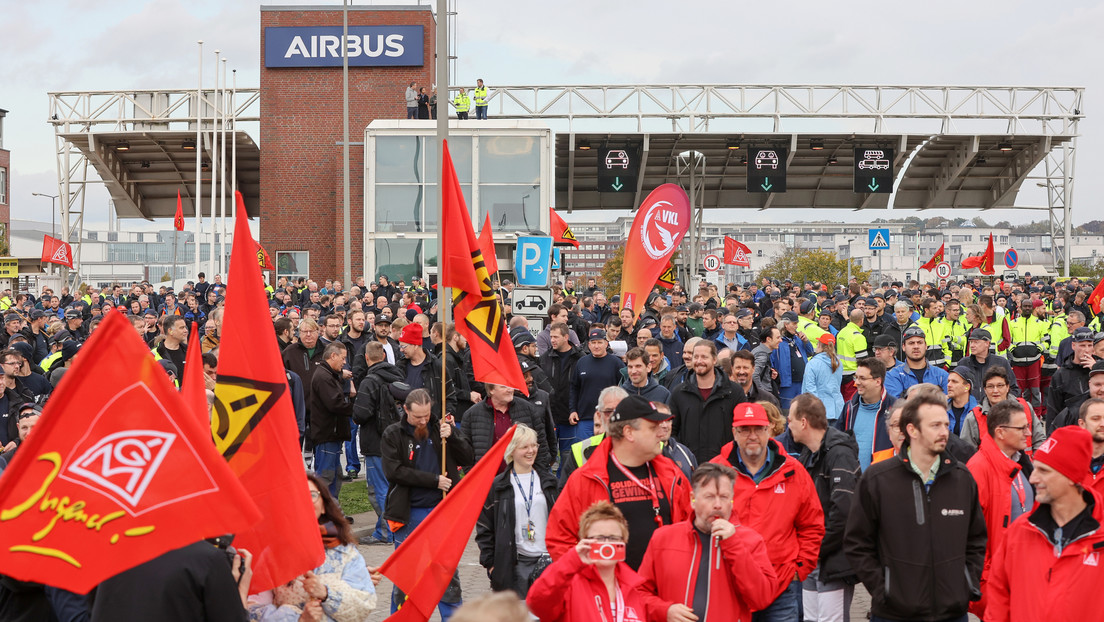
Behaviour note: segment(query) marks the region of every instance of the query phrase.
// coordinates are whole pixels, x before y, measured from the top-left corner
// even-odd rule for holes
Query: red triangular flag
[[[210,410],[207,399],[205,376],[202,359],[202,350],[200,338],[198,331],[198,322],[192,321],[184,369],[181,375],[182,379],[181,393],[185,403],[206,428],[210,425]]]
[[[183,217],[181,197],[179,189],[178,188],[177,197],[177,206],[174,221],[174,226],[176,231],[183,231],[185,226],[184,217]]]
[[[246,211],[240,192],[236,192],[237,212],[228,280],[234,286],[227,289],[221,336],[215,403],[210,420],[216,448],[221,451],[263,514],[263,518],[236,535],[235,544],[254,554],[252,591],[256,593],[278,586],[323,563],[324,551],[308,489],[289,388],[276,344],[270,339],[258,339],[258,327],[270,325],[267,300],[255,254],[256,244],[249,230]]]
[[[429,515],[382,564],[379,570],[393,582],[408,597],[399,610],[386,620],[393,622],[424,622],[429,619],[445,591],[460,561],[497,472],[503,461],[505,450],[517,429],[515,424],[474,466],[432,511]]]
[[[552,232],[553,242],[554,246],[573,246],[579,249],[579,244],[573,232],[566,222],[556,213],[555,209],[550,207],[550,227]]]
[[[169,551],[208,537],[241,531],[261,516],[242,486],[211,444],[209,434],[185,405],[148,348],[120,312],[107,313],[48,402],[37,426],[22,444],[0,480],[0,572],[20,580],[37,582],[83,593],[110,577]]]
[[[62,240],[52,237],[48,235],[44,235],[41,259],[41,263],[52,263],[73,268],[73,256],[70,244]]]
[[[933,271],[938,264],[944,262],[945,241],[927,263],[923,264],[920,268],[927,271]]]
[[[666,269],[664,271],[657,280],[656,285],[665,289],[672,289],[675,283],[676,279],[675,271],[672,262],[668,260]]]
[[[491,285],[491,278],[473,229],[470,216],[453,165],[446,140],[443,150],[442,190],[444,205],[441,227],[450,234],[443,237],[440,283],[454,289],[454,314],[456,329],[468,340],[475,380],[512,387],[528,395],[528,390],[514,349],[506,331],[505,315]]]
[[[270,256],[261,244],[258,241],[257,248],[257,257],[258,265],[264,270],[268,270],[270,271],[275,269]]]
[[[1087,301],[1095,314],[1101,314],[1102,302],[1104,302],[1104,279],[1103,277],[1096,286]]]
[[[479,237],[479,245],[483,255],[487,268],[489,274],[494,275],[499,271],[494,243],[493,233],[491,226],[490,214],[488,213]]]
[[[731,237],[725,236],[724,261],[725,264],[750,267],[750,249],[745,245]]]
[[[984,275],[992,275],[995,273],[994,264],[994,257],[993,236],[990,234],[986,251],[981,256],[975,256],[967,257],[962,260],[962,267],[967,269],[972,268],[978,268],[979,272]]]

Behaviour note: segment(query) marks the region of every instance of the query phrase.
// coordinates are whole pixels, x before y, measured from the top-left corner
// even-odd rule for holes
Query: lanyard
[[[624,622],[625,606],[622,592],[615,580],[615,601],[610,604],[613,622]],[[606,615],[601,596],[596,595],[595,600],[602,620],[607,621]]]
[[[511,470],[513,478],[517,485],[519,495],[522,495],[528,519],[530,518],[531,509],[534,497],[534,482],[536,478],[534,472],[530,472],[530,483],[528,497],[525,496],[522,484],[516,472],[516,471]]]
[[[1026,501],[1025,489],[1021,479],[1022,472],[1018,471],[1012,482],[1012,488],[1016,491],[1021,509],[1021,511],[1026,511],[1025,505]]]
[[[652,476],[650,466],[645,465],[649,472],[648,479],[648,484],[646,485],[621,464],[612,452],[609,454],[612,462],[631,482],[645,491],[650,495],[654,512],[654,516],[657,526],[662,527],[663,522],[658,494],[656,490],[656,485]]]

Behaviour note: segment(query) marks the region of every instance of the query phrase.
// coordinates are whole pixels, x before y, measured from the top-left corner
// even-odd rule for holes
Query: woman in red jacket
[[[628,537],[628,525],[621,511],[608,501],[599,501],[590,506],[580,518],[579,543],[546,569],[530,589],[526,600],[531,612],[543,622],[643,622],[647,620],[662,621],[666,618],[647,618],[648,605],[653,604],[653,610],[659,610],[652,602],[658,598],[643,589],[644,579],[624,563],[624,545]],[[620,555],[611,560],[597,559],[591,556],[592,544],[611,544],[620,549]]]

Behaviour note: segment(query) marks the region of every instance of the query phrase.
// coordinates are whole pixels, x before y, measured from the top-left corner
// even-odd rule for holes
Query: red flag
[[[21,446],[0,480],[0,572],[21,580],[38,582],[82,593],[110,577],[171,550],[208,537],[241,531],[261,516],[240,483],[212,445],[208,433],[187,408],[146,345],[121,313],[108,313],[77,356],[67,376],[52,395],[36,427]]]
[[[443,238],[441,257],[441,285],[454,288],[454,312],[456,327],[469,343],[475,380],[509,386],[529,395],[516,354],[506,330],[505,314],[492,288],[490,275],[472,226],[470,214],[463,197],[446,141],[443,152],[442,187],[444,210],[441,221],[442,230],[450,233]]]
[[[489,274],[496,274],[499,270],[494,243],[493,233],[491,226],[490,214],[488,213],[479,237],[479,246],[483,255],[487,268]]]
[[[573,232],[566,222],[556,213],[555,209],[550,207],[550,223],[554,246],[573,246],[579,249],[579,244]]]
[[[263,514],[263,518],[237,534],[234,545],[250,550],[254,554],[252,592],[257,593],[279,585],[323,563],[324,552],[308,488],[287,380],[276,345],[271,339],[258,338],[258,329],[271,325],[260,269],[255,259],[256,244],[249,230],[246,211],[240,192],[236,192],[237,212],[228,280],[235,286],[227,289],[221,336],[215,404],[210,419],[216,448],[221,452]]]
[[[198,329],[198,322],[193,321],[190,332],[186,357],[182,378],[181,394],[185,403],[192,411],[205,427],[210,427],[210,410],[207,399],[205,377],[202,359],[202,349]]]
[[[516,430],[516,424],[488,451],[447,495],[444,499],[383,563],[379,570],[407,595],[407,599],[396,613],[386,620],[394,622],[425,621],[429,619],[453,576],[474,528],[493,481],[502,462],[505,450]]]
[[[73,258],[71,245],[65,241],[52,237],[48,235],[44,235],[41,259],[41,263],[52,263],[73,268]]]
[[[274,270],[275,268],[270,256],[261,244],[258,241],[257,246],[257,260],[258,264],[262,270]]]
[[[676,276],[674,266],[670,260],[668,260],[666,268],[656,281],[656,285],[665,289],[672,289],[676,281]]]
[[[933,271],[938,264],[944,262],[945,242],[944,242],[937,251],[927,263],[923,264],[920,268],[927,271]]]
[[[1088,299],[1088,303],[1095,314],[1101,314],[1102,302],[1104,302],[1104,279],[1103,277],[1096,286]]]
[[[730,265],[734,265],[746,267],[750,267],[750,249],[742,243],[730,237],[725,236],[724,259],[724,263]]]
[[[174,221],[174,226],[176,231],[183,231],[185,226],[182,208],[181,198],[179,189],[178,188],[177,197],[177,206]]]
[[[624,256],[621,289],[622,308],[632,309],[636,313],[640,311],[648,294],[689,228],[690,224],[690,204],[685,191],[677,185],[668,183],[660,186],[651,192],[640,207],[632,225]]]
[[[962,267],[966,269],[978,267],[979,272],[984,275],[991,275],[995,274],[994,263],[994,257],[993,236],[990,234],[986,251],[981,256],[975,256],[967,257],[962,260]]]

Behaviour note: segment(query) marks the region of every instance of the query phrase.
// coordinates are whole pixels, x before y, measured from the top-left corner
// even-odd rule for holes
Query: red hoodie
[[[614,622],[607,590],[594,565],[583,563],[573,547],[547,568],[529,590],[526,600],[531,612],[543,622],[582,622],[597,621]],[[623,598],[624,614],[616,618],[625,622],[666,622],[666,609],[661,617],[650,617],[647,611],[659,609],[658,598],[644,589],[644,579],[623,562],[615,568],[615,577]]]
[[[733,513],[741,523],[757,531],[764,539],[776,573],[776,587],[771,600],[777,598],[795,579],[803,581],[816,567],[825,530],[824,514],[813,481],[803,466],[791,456],[772,438],[769,445],[775,457],[767,467],[769,473],[757,484],[728,459],[735,459],[735,442],[727,443],[713,462],[736,468],[735,497]]]
[[[594,451],[586,463],[572,474],[553,507],[549,516],[545,544],[552,559],[557,560],[578,543],[579,518],[595,501],[612,501],[608,471],[608,463],[612,442],[608,436]],[[690,501],[690,485],[677,464],[663,455],[652,459],[651,464],[671,506],[672,523],[678,523],[692,516]]]
[[[773,602],[777,580],[762,537],[749,527],[737,525],[735,534],[724,540],[711,539],[713,548],[708,590],[708,610],[700,622],[727,620],[737,622],[751,621],[751,611],[764,609]],[[665,620],[668,608],[676,602],[693,607],[699,564],[703,553],[700,536],[691,520],[658,529],[653,535],[639,572],[646,580],[645,589],[658,595],[663,602],[650,602],[649,617]]]

